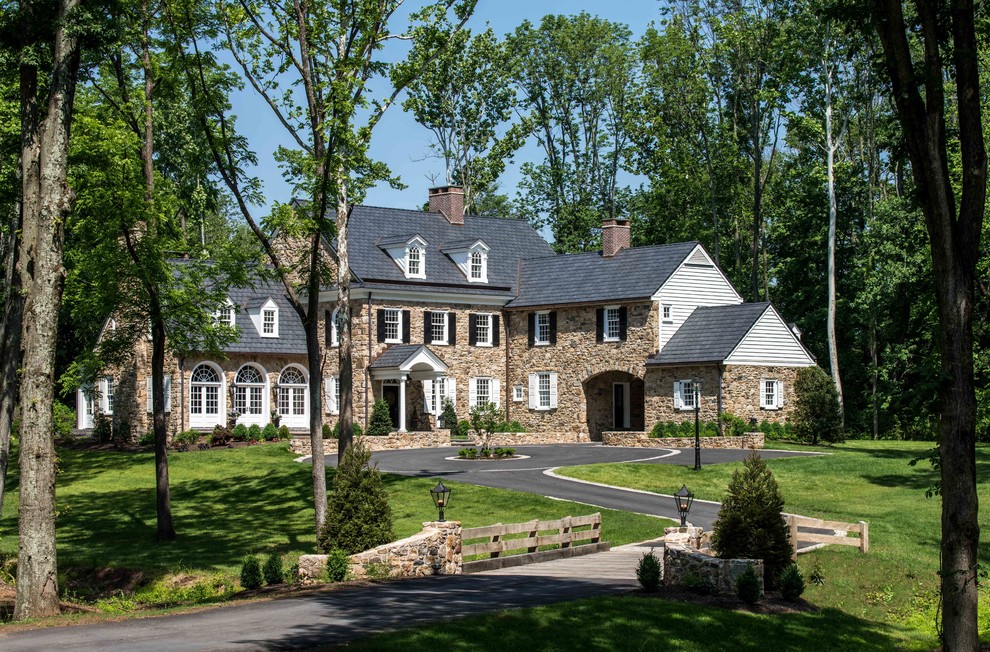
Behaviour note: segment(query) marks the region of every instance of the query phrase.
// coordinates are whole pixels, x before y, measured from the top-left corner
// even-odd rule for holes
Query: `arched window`
[[[278,389],[278,412],[282,416],[284,424],[290,427],[307,427],[308,404],[307,387],[307,380],[304,372],[301,368],[294,366],[284,368],[280,375]]]
[[[331,331],[331,346],[339,346],[340,336],[341,330],[344,326],[343,319],[343,313],[341,313],[339,307],[333,311],[331,319],[332,320]]]
[[[481,251],[473,251],[470,256],[470,280],[480,280],[484,279],[484,258]]]
[[[238,371],[235,381],[234,408],[241,417],[239,421],[254,423],[265,421],[265,376],[263,372],[253,365],[246,365]]]
[[[203,363],[195,367],[191,375],[190,400],[191,426],[196,427],[209,427],[222,422],[223,409],[222,392],[223,379],[219,371],[210,364]]]
[[[423,275],[422,268],[422,251],[420,247],[416,246],[411,246],[408,251],[407,258],[407,275],[411,277],[419,277]]]

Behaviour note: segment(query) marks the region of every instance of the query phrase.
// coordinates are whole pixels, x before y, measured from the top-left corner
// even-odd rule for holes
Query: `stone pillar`
[[[406,423],[406,384],[407,380],[404,376],[400,379],[399,392],[399,417],[398,432],[407,432]]]

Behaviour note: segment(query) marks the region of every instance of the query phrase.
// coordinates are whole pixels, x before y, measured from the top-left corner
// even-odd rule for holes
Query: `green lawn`
[[[870,551],[865,557],[853,547],[830,547],[801,556],[798,564],[807,576],[815,565],[821,568],[826,580],[824,586],[810,585],[804,597],[816,604],[873,622],[895,624],[908,643],[932,645],[937,597],[940,526],[940,500],[924,497],[936,476],[925,461],[913,467],[907,463],[931,447],[931,443],[853,441],[832,448],[827,456],[767,460],[780,484],[786,510],[808,516],[851,522],[864,520],[870,523]],[[557,473],[596,482],[670,494],[684,483],[701,499],[720,500],[733,473],[741,464],[707,465],[698,473],[683,465],[605,464],[561,469]],[[990,505],[990,448],[978,448],[977,471],[981,504]],[[985,637],[990,637],[990,591],[982,592],[980,621]],[[990,542],[981,542],[980,558],[990,557]],[[980,522],[985,533],[990,520],[983,511]]]
[[[286,556],[286,568],[301,554],[314,552],[315,541],[313,519],[310,466],[296,463],[284,443],[171,454],[170,463],[173,513],[178,540],[167,543],[155,543],[154,459],[151,453],[63,450],[59,454],[57,538],[59,569],[102,567],[145,569],[151,576],[172,573],[202,574],[239,572],[240,559],[246,554],[276,551]],[[617,545],[661,536],[668,521],[538,497],[528,494],[449,482],[453,492],[447,518],[459,520],[467,527],[603,512],[603,538]],[[401,538],[419,532],[423,522],[437,517],[429,492],[436,479],[384,475],[394,514],[396,536]],[[0,553],[17,554],[16,472],[11,479],[0,527]]]

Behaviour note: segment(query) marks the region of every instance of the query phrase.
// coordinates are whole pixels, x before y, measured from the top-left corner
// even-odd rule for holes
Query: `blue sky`
[[[371,147],[371,156],[387,164],[406,186],[406,190],[394,190],[385,183],[368,191],[364,204],[400,208],[418,208],[426,199],[431,176],[435,174],[442,183],[442,162],[429,158],[430,133],[398,106],[393,106],[375,130]],[[467,24],[475,32],[483,30],[488,23],[500,37],[511,31],[525,19],[536,24],[547,13],[574,14],[582,11],[628,25],[636,38],[641,36],[648,23],[659,18],[659,0],[479,0],[477,10]],[[238,127],[247,138],[259,159],[259,165],[255,172],[264,184],[264,193],[269,205],[274,201],[289,201],[292,189],[284,182],[272,155],[279,145],[290,145],[290,138],[250,88],[232,97],[234,112],[238,117]],[[518,166],[522,161],[540,156],[537,147],[530,145],[519,152],[501,180],[501,191],[513,197],[519,177]],[[417,7],[421,2],[410,2]],[[397,22],[395,30],[402,29]]]

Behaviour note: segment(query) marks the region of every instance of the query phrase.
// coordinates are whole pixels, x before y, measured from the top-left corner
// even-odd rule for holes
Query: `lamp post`
[[[697,471],[701,470],[700,423],[700,383],[696,379],[693,383],[695,414],[695,461],[694,470]]]
[[[675,503],[680,517],[680,527],[686,527],[686,519],[693,502],[694,494],[682,484],[682,488],[674,494]]]
[[[451,490],[444,485],[441,480],[437,484],[430,492],[434,503],[438,511],[439,522],[445,522],[444,513],[445,509],[449,504],[449,498]]]

